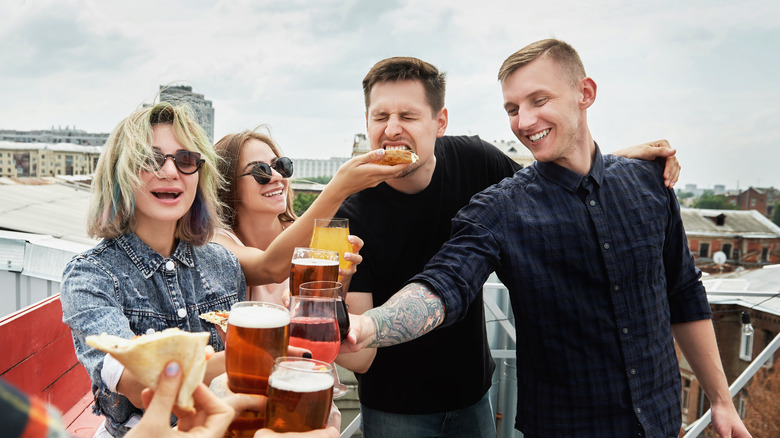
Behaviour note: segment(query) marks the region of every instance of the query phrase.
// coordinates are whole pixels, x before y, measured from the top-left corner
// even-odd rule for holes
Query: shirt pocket
[[[141,309],[125,309],[125,314],[129,322],[131,330],[137,335],[143,335],[164,330],[171,327],[176,327],[175,319],[172,316],[149,310]]]

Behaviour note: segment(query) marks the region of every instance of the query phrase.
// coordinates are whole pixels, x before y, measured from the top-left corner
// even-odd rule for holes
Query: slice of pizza
[[[203,319],[213,324],[222,329],[225,333],[227,332],[228,324],[229,311],[213,311],[205,313],[199,315],[201,319]]]
[[[187,410],[194,408],[192,394],[205,375],[206,367],[206,349],[210,336],[209,332],[198,332],[194,333],[183,331],[177,328],[170,328],[162,331],[127,339],[107,334],[86,336],[86,343],[91,347],[109,354],[116,359],[140,381],[144,386],[155,389],[160,375],[167,363],[175,360],[182,367],[183,379],[176,403],[180,408]]]

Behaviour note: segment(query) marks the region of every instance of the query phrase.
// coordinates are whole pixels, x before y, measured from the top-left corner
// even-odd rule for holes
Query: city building
[[[60,127],[56,128],[53,127],[48,130],[18,131],[20,130],[0,130],[0,141],[16,142],[23,143],[46,143],[50,144],[67,143],[89,146],[103,146],[109,137],[109,133],[89,133],[83,130],[78,130],[74,127],[66,126],[64,129]]]
[[[780,296],[777,292],[780,288],[780,266],[768,265],[761,269],[745,270],[732,273],[708,276],[703,279],[713,313],[713,323],[725,374],[729,383],[739,382],[746,371],[751,366],[758,370],[735,395],[734,403],[745,425],[754,437],[780,437],[780,393],[776,390],[780,385],[780,373],[776,372],[779,360],[776,348],[780,331]],[[690,425],[709,409],[709,403],[687,361],[679,353],[682,382],[683,426]],[[700,436],[710,438],[718,437],[709,426]],[[743,321],[743,313],[747,313],[750,317]]]
[[[691,251],[696,259],[697,266],[705,272],[729,272],[738,267],[753,268],[780,263],[780,228],[755,210],[725,210],[681,208],[681,215]],[[721,263],[715,264],[719,252],[723,253]]]
[[[740,210],[756,210],[771,220],[774,211],[775,204],[780,201],[780,191],[772,187],[768,188],[749,187],[748,189],[728,197],[734,205],[737,205]]]
[[[193,109],[200,125],[206,132],[211,143],[214,144],[214,109],[210,100],[206,100],[203,94],[194,93],[191,86],[177,85],[179,86],[162,86],[161,84],[159,94],[159,102],[168,102],[174,104],[187,104]]]
[[[0,141],[0,177],[31,177],[85,175],[93,173],[103,146],[87,146],[70,143],[25,143],[6,141]]]
[[[293,177],[294,180],[309,178],[328,177],[333,177],[340,166],[350,159],[349,157],[332,157],[327,159],[293,158],[293,164],[294,168]]]

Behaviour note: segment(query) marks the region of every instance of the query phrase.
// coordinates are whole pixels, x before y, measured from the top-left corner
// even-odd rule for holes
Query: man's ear
[[[436,117],[438,126],[436,135],[438,139],[438,137],[442,137],[445,133],[447,127],[448,121],[448,112],[446,107],[442,107],[439,111]]]
[[[580,81],[580,85],[579,90],[581,93],[580,107],[583,109],[589,108],[594,102],[596,97],[597,90],[597,86],[594,80],[589,77],[585,77]]]

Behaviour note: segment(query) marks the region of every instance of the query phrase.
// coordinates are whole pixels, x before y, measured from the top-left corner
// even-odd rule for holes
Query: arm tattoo
[[[365,312],[364,315],[369,316],[374,324],[376,337],[368,347],[379,347],[395,345],[415,339],[429,332],[442,323],[445,315],[444,303],[441,298],[433,293],[425,284],[413,283],[406,286],[393,296],[383,305]]]

